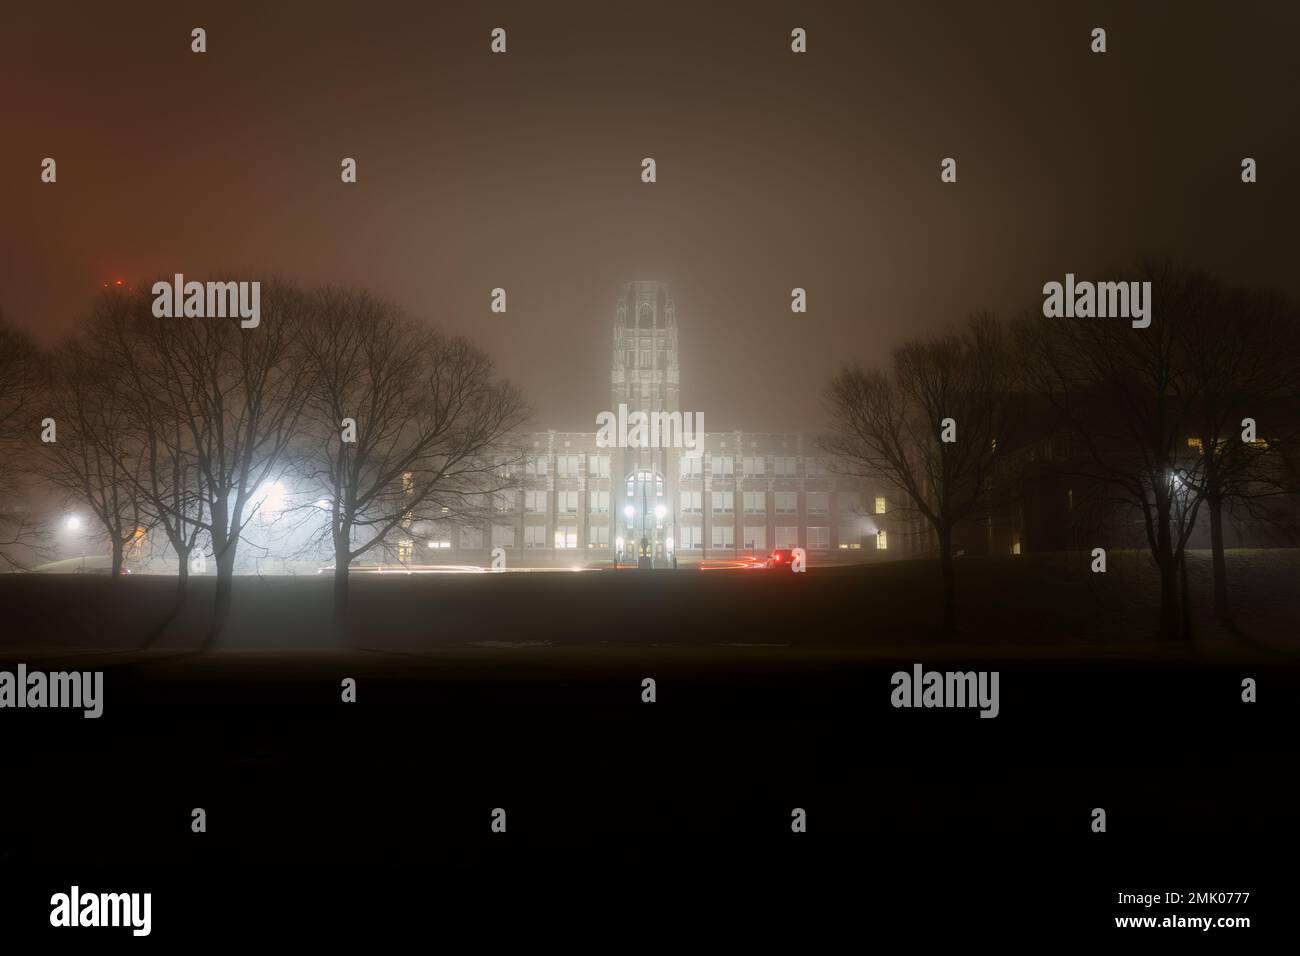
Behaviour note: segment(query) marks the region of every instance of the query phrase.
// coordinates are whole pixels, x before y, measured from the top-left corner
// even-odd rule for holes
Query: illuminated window
[[[606,491],[592,491],[588,492],[589,512],[593,514],[608,514],[610,503],[610,492]]]
[[[593,548],[608,549],[609,545],[609,527],[605,525],[593,526],[589,529],[589,534],[588,547]]]
[[[887,542],[887,534],[885,530],[878,530],[876,534],[876,550],[886,550],[888,545]]]
[[[885,496],[875,496],[875,508],[874,513],[878,515],[882,515],[886,513],[887,509],[887,504]]]
[[[680,529],[680,536],[681,540],[680,545],[681,550],[700,550],[703,541],[702,528],[693,526],[685,526]]]
[[[407,563],[411,561],[414,549],[414,542],[409,539],[403,539],[398,542],[397,553],[397,559],[399,563]]]
[[[822,527],[811,526],[807,528],[808,540],[808,549],[811,551],[825,551],[829,550],[829,527]]]
[[[729,549],[734,547],[734,528],[730,525],[714,525],[712,529],[712,542],[711,547],[718,549]]]
[[[576,514],[578,511],[578,492],[574,490],[556,492],[557,504],[557,512],[563,514]]]
[[[575,527],[567,527],[556,530],[554,538],[556,549],[572,549],[577,547],[577,533]]]
[[[597,478],[608,478],[610,474],[610,455],[588,455],[588,477]]]
[[[766,550],[766,530],[765,526],[744,526],[744,548],[748,550],[756,550],[761,551]]]
[[[439,539],[433,539],[428,541],[427,544],[428,549],[434,550],[443,549],[450,549],[451,545],[450,539],[444,538]]]
[[[711,496],[712,500],[712,511],[716,514],[730,514],[734,513],[734,492],[728,491],[714,491]]]
[[[838,546],[840,550],[861,550],[861,544],[859,530],[853,527],[841,527]]]

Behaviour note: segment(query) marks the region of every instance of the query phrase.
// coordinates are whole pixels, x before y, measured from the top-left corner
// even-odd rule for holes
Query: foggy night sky
[[[844,359],[881,360],[905,335],[953,326],[977,308],[1009,315],[1041,304],[1041,284],[1069,272],[1104,279],[1142,252],[1173,255],[1300,296],[1296,233],[1300,199],[1300,5],[1293,3],[354,3],[172,3],[4,5],[0,25],[0,312],[50,345],[72,331],[105,281],[217,272],[363,286],[487,348],[534,405],[534,426],[589,431],[606,405],[615,298],[625,281],[664,280],[678,305],[683,409],[704,412],[707,429],[818,429],[821,387]],[[492,287],[508,289],[508,315],[488,312]],[[808,289],[809,314],[789,312],[791,287]],[[489,54],[489,31],[507,28],[509,53]],[[1090,29],[1108,29],[1108,53],[1090,54]],[[206,27],[209,53],[190,53],[190,29]],[[342,157],[358,159],[358,184],[340,183]],[[1240,183],[1242,157],[1259,161],[1259,183]],[[808,30],[808,54],[788,50],[793,27]],[[956,157],[958,184],[941,184],[939,163]],[[57,159],[58,184],[40,183],[40,161]],[[656,158],[658,183],[640,183],[640,160]]]

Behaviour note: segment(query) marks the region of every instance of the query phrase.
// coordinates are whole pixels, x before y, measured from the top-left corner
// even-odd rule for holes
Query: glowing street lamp
[[[624,511],[625,518],[630,522],[631,522],[635,514],[635,510],[633,506],[629,504],[630,505],[625,506]]]
[[[77,532],[81,527],[81,518],[74,514],[68,516],[66,520],[66,526],[69,531]]]
[[[656,518],[660,521],[662,521],[666,514],[667,508],[662,503],[656,505],[655,510]]]

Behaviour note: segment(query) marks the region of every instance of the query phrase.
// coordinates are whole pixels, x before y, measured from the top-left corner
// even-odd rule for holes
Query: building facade
[[[635,563],[645,555],[658,567],[727,559],[766,554],[776,548],[804,547],[810,564],[860,561],[906,556],[928,543],[928,537],[896,520],[888,494],[834,474],[804,434],[738,430],[705,432],[687,447],[661,440],[667,447],[609,446],[600,431],[587,432],[542,431],[522,437],[524,457],[518,490],[497,495],[490,518],[482,524],[450,528],[428,543],[437,554],[429,563],[488,563],[493,548],[503,549],[508,566],[579,566],[592,563]],[[683,420],[678,355],[678,316],[666,285],[641,280],[627,284],[615,305],[610,368],[610,413],[662,413]],[[413,556],[422,544],[412,536],[402,557]]]

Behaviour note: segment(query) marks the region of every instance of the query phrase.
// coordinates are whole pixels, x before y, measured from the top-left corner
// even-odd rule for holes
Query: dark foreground
[[[873,604],[856,597],[865,577],[809,578],[820,599],[787,589],[779,604],[739,583],[665,585],[645,578],[564,578],[562,602],[534,583],[477,613],[436,584],[407,580],[403,599],[425,598],[431,637],[344,638],[344,646],[318,648],[282,586],[263,619],[208,654],[192,654],[178,630],[143,652],[122,649],[152,625],[147,585],[134,593],[140,621],[104,617],[100,649],[64,631],[31,641],[31,600],[11,591],[4,600],[25,634],[6,631],[0,666],[105,670],[105,714],[95,721],[67,711],[3,710],[0,926],[7,942],[48,931],[51,895],[69,889],[152,892],[153,944],[122,929],[78,929],[71,938],[88,952],[112,943],[185,951],[194,941],[377,938],[391,951],[403,936],[446,948],[467,928],[475,950],[508,935],[563,942],[595,936],[605,950],[650,938],[696,950],[788,929],[806,936],[801,952],[889,939],[993,941],[1030,934],[1046,943],[1083,936],[1208,937],[1244,949],[1284,929],[1298,844],[1293,777],[1300,670],[1286,650],[1296,633],[1252,633],[1249,647],[1209,638],[1193,649],[1156,646],[1131,633],[1030,644],[1013,631],[995,645],[934,645],[925,634],[882,642],[862,638]],[[892,708],[890,674],[918,662],[934,668],[999,670],[1000,714],[992,720],[972,710]],[[1251,929],[1116,929],[1115,916],[1250,916]],[[1117,903],[1118,893],[1251,893],[1248,902],[1143,906]],[[96,583],[66,581],[55,621],[89,613]],[[844,617],[838,641],[825,639],[827,601]],[[680,621],[678,632],[648,639],[646,620]],[[365,635],[384,633],[367,588]],[[281,633],[281,647],[249,647],[250,634]],[[1050,594],[1024,597],[1029,615],[1048,613]],[[1241,702],[1242,678],[1258,680],[1259,702]],[[340,701],[342,678],[357,679],[357,703]],[[194,807],[207,810],[208,832],[190,832]],[[807,833],[791,833],[792,809],[807,810]],[[506,809],[507,833],[491,832],[491,812]],[[1107,811],[1107,833],[1090,831],[1095,807]],[[657,681],[657,701],[642,702],[644,677]],[[585,638],[597,610],[605,644]]]

